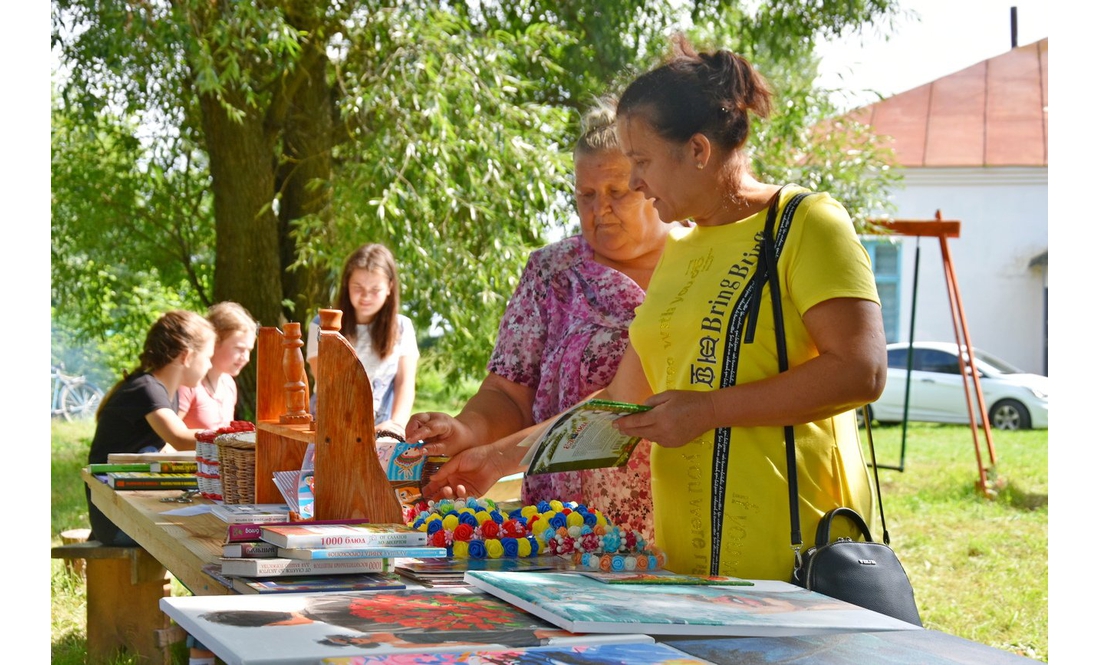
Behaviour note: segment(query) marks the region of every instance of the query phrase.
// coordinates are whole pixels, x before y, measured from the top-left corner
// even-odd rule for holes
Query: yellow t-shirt
[[[654,394],[669,390],[715,390],[724,385],[745,384],[779,373],[770,289],[765,287],[753,344],[742,344],[748,298],[743,296],[755,272],[767,209],[727,226],[673,229],[629,333]],[[753,579],[789,580],[793,566],[784,433],[780,426],[710,430],[679,449],[654,445],[651,460],[656,544],[668,554],[668,568],[680,573],[733,575]],[[801,316],[815,305],[832,298],[858,298],[879,302],[868,254],[858,240],[846,210],[827,194],[814,194],[802,201],[787,227],[776,221],[780,280],[789,367],[795,367],[818,355]],[[872,496],[853,411],[795,427],[801,526],[804,547],[811,547],[819,518],[828,510],[844,504],[867,518],[871,515]],[[781,200],[783,208],[791,198],[805,188],[786,187]],[[728,345],[726,331],[732,320],[736,333]],[[714,541],[721,543],[712,556]]]

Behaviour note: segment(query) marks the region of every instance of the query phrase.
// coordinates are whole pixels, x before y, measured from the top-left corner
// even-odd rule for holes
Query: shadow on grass
[[[998,492],[997,501],[1017,509],[1032,511],[1042,509],[1048,508],[1048,494],[1044,493],[1042,494],[1025,491],[1010,480]]]

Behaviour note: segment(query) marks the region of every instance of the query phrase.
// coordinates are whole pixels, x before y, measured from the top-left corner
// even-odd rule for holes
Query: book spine
[[[261,514],[240,514],[238,515],[215,512],[215,515],[224,521],[230,524],[254,524],[258,525],[263,524],[285,524],[288,518],[287,513],[265,515]]]
[[[236,523],[228,525],[226,543],[233,543],[260,540],[262,525],[250,523]]]
[[[414,547],[380,546],[365,548],[314,548],[310,549],[278,548],[278,557],[302,560],[322,560],[392,558],[397,557],[420,558],[440,558],[448,556],[446,548],[434,547]]]
[[[269,538],[270,534],[266,534],[260,538],[272,542],[288,549],[314,549],[375,547],[382,546],[405,547],[425,546],[427,537],[421,532],[410,532],[408,533],[384,533],[339,535],[309,534],[289,534],[284,537]]]
[[[197,489],[197,482],[190,482],[179,480],[166,480],[162,481],[147,479],[111,479],[109,483],[112,488],[118,490],[147,490],[170,489]]]
[[[119,472],[149,472],[150,468],[150,464],[146,463],[97,463],[88,465],[88,473],[97,474]]]
[[[226,544],[223,548],[222,556],[228,558],[273,558],[277,556],[277,549],[274,545],[260,541],[253,542],[244,542],[233,544]]]
[[[197,462],[174,461],[164,461],[162,462],[156,462],[149,464],[149,471],[155,473],[195,473],[199,470]]]
[[[321,573],[367,573],[386,572],[391,569],[390,559],[343,560],[331,561],[307,561],[279,558],[259,559],[222,559],[222,574],[231,576],[252,577],[267,577],[316,574]]]

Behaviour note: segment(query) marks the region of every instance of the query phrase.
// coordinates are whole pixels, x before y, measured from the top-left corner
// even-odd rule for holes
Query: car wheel
[[[996,429],[1007,430],[1031,429],[1031,421],[1029,412],[1021,402],[1013,399],[1005,399],[994,404],[990,411],[990,421]]]

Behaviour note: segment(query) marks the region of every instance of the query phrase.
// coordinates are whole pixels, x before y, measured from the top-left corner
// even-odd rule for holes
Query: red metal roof
[[[856,118],[872,125],[878,133],[892,136],[899,165],[911,167],[1042,166],[1048,166],[1047,116],[1048,94],[1048,39],[1044,39],[1010,51],[929,83],[852,112]]]

